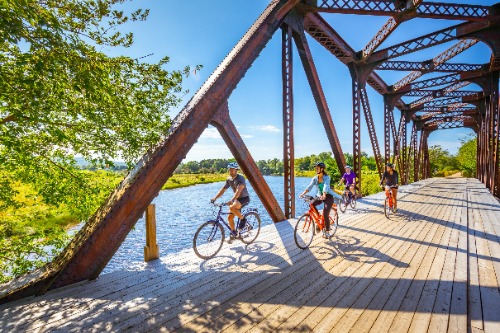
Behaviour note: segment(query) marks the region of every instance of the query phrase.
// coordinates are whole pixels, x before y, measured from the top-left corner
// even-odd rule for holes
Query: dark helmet
[[[394,165],[391,163],[387,163],[386,166],[392,168],[394,168]]]
[[[316,162],[314,165],[314,167],[318,167],[317,166],[321,168],[325,168],[327,166],[322,162]]]

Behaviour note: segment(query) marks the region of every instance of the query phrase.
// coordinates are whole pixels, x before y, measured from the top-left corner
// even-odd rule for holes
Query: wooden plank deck
[[[383,215],[381,194],[370,196],[360,201],[356,210],[340,215],[340,228],[331,242],[317,236],[309,250],[299,250],[293,242],[293,221],[264,227],[258,241],[248,246],[238,243],[224,246],[218,257],[205,262],[198,259],[190,249],[141,266],[136,271],[121,271],[104,275],[95,281],[84,282],[41,295],[0,306],[0,332],[103,332],[107,331],[122,332],[174,331],[185,332],[412,332],[500,332],[500,205],[477,180],[457,178],[425,180],[401,189],[398,215],[388,220]]]

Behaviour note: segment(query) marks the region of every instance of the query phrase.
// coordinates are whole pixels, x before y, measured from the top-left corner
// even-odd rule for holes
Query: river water
[[[214,217],[210,203],[210,198],[214,197],[223,185],[223,181],[215,183],[197,185],[184,188],[161,191],[153,202],[156,206],[157,240],[160,251],[160,256],[164,256],[192,246],[192,239],[195,232],[202,223]],[[107,273],[117,270],[124,270],[131,269],[144,261],[145,231],[145,219],[141,218],[136,224],[135,228],[131,230],[126,239],[102,273]],[[265,180],[283,209],[284,195],[284,177],[265,176]],[[251,199],[250,207],[257,208],[261,216],[262,226],[273,223],[271,219],[255,192],[247,182]],[[310,178],[295,177],[296,194],[300,194],[310,182]],[[230,200],[233,191],[229,188],[221,199]]]

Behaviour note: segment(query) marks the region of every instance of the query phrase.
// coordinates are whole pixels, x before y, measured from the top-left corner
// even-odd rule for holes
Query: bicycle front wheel
[[[390,211],[389,202],[389,197],[386,197],[384,204],[384,213],[387,219],[388,218],[389,218]]]
[[[297,221],[294,232],[294,238],[296,243],[299,248],[304,249],[308,248],[312,241],[314,236],[315,228],[315,224],[312,218],[307,214],[303,214]]]
[[[352,209],[355,209],[356,205],[356,197],[354,194],[351,198],[351,200],[350,204]]]
[[[208,221],[201,225],[196,232],[193,239],[193,248],[196,255],[202,259],[209,259],[215,256],[220,250],[223,244],[225,237],[224,231],[221,225],[215,221]]]
[[[240,230],[241,241],[246,244],[250,244],[255,241],[258,236],[260,232],[261,224],[260,216],[254,212],[248,212],[243,216],[247,221],[244,227]]]
[[[330,229],[329,233],[330,235],[330,239],[336,232],[338,227],[338,223],[339,219],[338,213],[335,208],[334,210],[333,207],[330,211],[329,215],[330,219]]]

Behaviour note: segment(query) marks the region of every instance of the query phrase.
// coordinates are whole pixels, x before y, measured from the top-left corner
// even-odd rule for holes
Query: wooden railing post
[[[156,233],[156,224],[155,205],[150,203],[146,210],[146,245],[144,248],[144,261],[147,262],[159,258],[159,249],[157,244]]]

